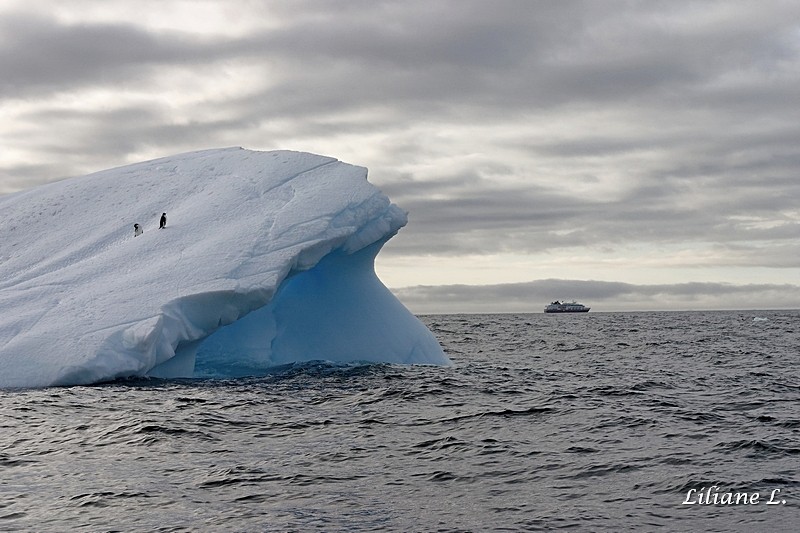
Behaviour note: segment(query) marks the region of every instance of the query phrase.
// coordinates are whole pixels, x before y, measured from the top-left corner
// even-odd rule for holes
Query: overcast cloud
[[[370,168],[370,179],[410,214],[410,225],[388,244],[378,260],[379,275],[416,311],[535,310],[556,298],[579,298],[614,309],[800,307],[800,3],[792,1],[715,2],[545,1],[403,1],[112,0],[8,0],[0,4],[0,194],[58,179],[184,151],[237,145],[253,149],[290,149],[320,153]]]

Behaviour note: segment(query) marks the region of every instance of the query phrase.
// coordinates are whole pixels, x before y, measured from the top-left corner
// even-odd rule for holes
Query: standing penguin
[[[166,225],[167,220],[166,213],[162,213],[162,215],[160,221],[159,229],[163,229]]]
[[[135,231],[135,235],[133,236],[138,236],[142,234],[144,232],[138,223],[135,223],[134,226]]]

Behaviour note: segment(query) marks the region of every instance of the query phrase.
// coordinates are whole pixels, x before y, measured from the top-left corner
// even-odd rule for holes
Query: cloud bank
[[[660,285],[639,285],[616,282],[549,279],[529,282],[474,286],[460,285],[419,286],[396,289],[395,294],[414,312],[422,314],[453,313],[523,313],[542,312],[545,305],[557,299],[571,301],[576,300],[590,307],[593,312],[678,310],[736,309],[740,310],[795,309],[800,295],[800,289],[797,285],[759,284],[735,285],[720,283],[691,283]]]

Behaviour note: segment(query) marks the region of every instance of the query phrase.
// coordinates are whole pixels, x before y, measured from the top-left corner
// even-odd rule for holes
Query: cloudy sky
[[[204,148],[235,146],[261,150],[288,149],[320,153],[369,168],[371,181],[411,214],[409,225],[385,247],[377,265],[380,276],[414,312],[540,311],[551,299],[578,299],[598,310],[800,308],[800,1],[731,1],[282,0],[2,0],[0,10],[0,194],[128,163]]]

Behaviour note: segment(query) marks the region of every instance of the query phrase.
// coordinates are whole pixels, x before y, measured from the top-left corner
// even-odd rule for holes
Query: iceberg
[[[447,365],[451,363],[432,333],[398,301],[374,273],[374,259],[385,242],[407,223],[407,215],[367,180],[367,170],[325,156],[291,151],[259,152],[234,147],[180,154],[56,182],[0,197],[0,388],[89,384],[129,377],[222,377],[256,375],[278,365],[310,360]],[[166,211],[167,225],[159,229],[160,217]],[[134,235],[134,224],[139,224],[143,233]]]

